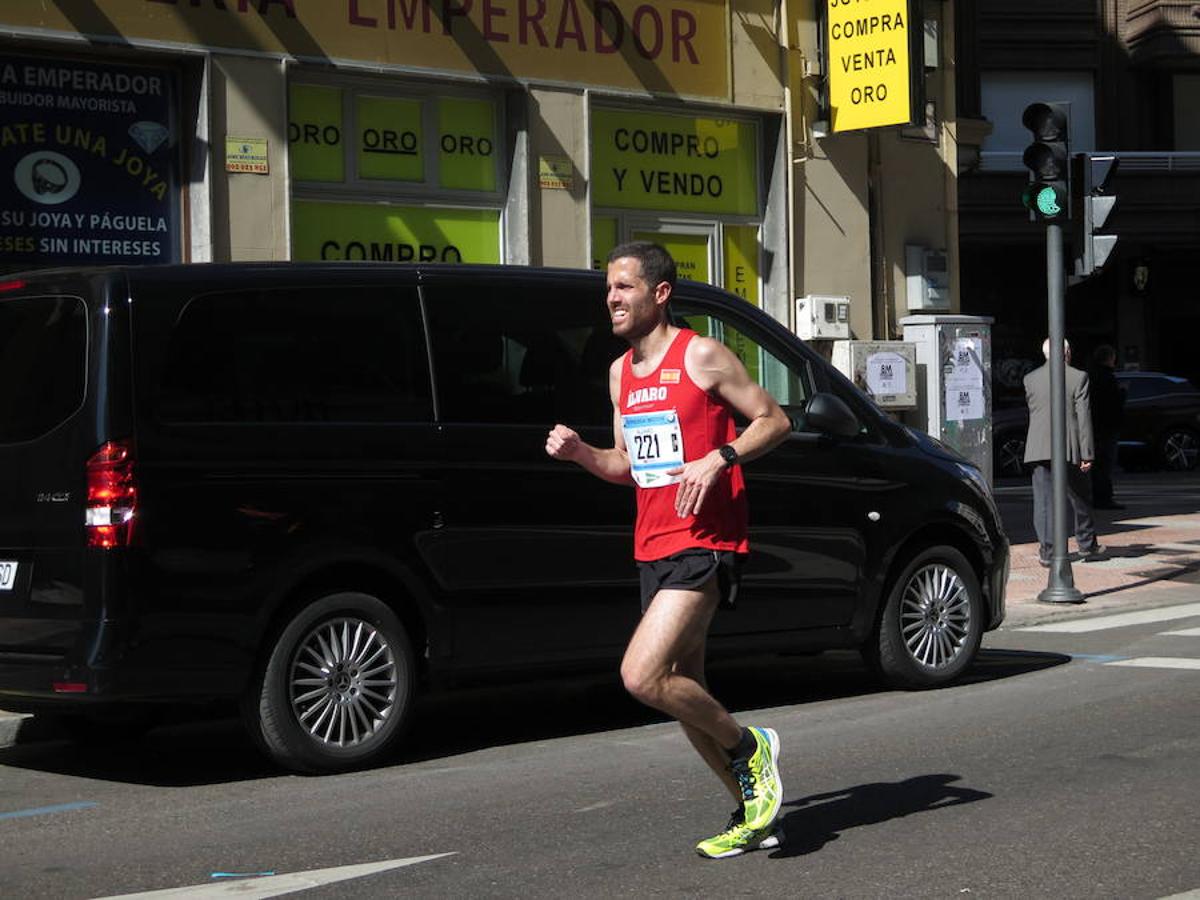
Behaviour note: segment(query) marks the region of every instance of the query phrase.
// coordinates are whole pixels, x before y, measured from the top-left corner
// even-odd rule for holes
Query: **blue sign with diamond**
[[[177,99],[179,88],[177,72],[166,67],[122,65],[77,60],[0,54],[0,267],[7,269],[50,265],[167,263],[181,260],[181,154]]]

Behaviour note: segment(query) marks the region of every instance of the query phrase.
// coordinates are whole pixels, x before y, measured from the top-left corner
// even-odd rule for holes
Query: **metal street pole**
[[[1038,595],[1038,600],[1049,603],[1083,603],[1085,597],[1075,588],[1068,553],[1068,503],[1067,496],[1068,462],[1066,446],[1066,404],[1064,338],[1064,280],[1062,227],[1056,223],[1049,223],[1046,228],[1047,258],[1049,357],[1051,390],[1053,555],[1048,574],[1047,587]]]

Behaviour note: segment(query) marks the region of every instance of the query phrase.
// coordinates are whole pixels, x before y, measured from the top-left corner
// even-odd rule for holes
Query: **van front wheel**
[[[247,700],[244,712],[253,737],[281,765],[301,772],[335,772],[372,764],[389,751],[400,734],[411,709],[415,669],[410,639],[395,612],[376,597],[354,591],[327,595],[302,608],[277,636],[259,680]]]
[[[953,681],[969,667],[977,654],[983,631],[983,597],[975,572],[961,552],[951,546],[935,546],[918,553],[905,567],[891,585],[874,640],[864,648],[867,659],[889,685],[900,688],[915,689],[936,687]]]

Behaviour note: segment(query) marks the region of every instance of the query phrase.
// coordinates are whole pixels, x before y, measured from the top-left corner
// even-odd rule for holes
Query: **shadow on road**
[[[622,688],[615,672],[599,677],[566,679],[465,690],[419,702],[408,738],[388,765],[406,765],[515,744],[604,732],[668,721],[664,716],[633,701]],[[234,718],[212,718],[202,721],[184,721],[155,728],[134,742],[105,744],[49,740],[0,751],[0,765],[110,781],[162,786],[185,786],[292,777],[261,756]],[[735,712],[877,694],[884,691],[854,651],[835,651],[817,655],[784,656],[753,662],[718,662],[710,667],[709,680],[713,693]],[[1060,654],[984,649],[964,679],[946,691],[962,690],[979,683],[1015,677],[1070,661]]]
[[[779,821],[786,837],[779,849],[769,854],[772,859],[795,857],[816,852],[851,828],[875,824],[906,816],[984,800],[994,796],[990,793],[952,785],[962,777],[951,774],[935,774],[914,777],[898,782],[871,783],[835,792],[820,794],[786,802],[783,806],[789,810],[780,816]]]

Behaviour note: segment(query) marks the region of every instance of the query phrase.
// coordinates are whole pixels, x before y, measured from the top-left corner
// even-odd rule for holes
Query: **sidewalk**
[[[1085,604],[1058,606],[1040,603],[1035,598],[1047,585],[1048,571],[1038,563],[1038,547],[1032,526],[1032,491],[1027,479],[1002,481],[994,491],[1012,546],[1012,558],[1007,597],[1008,611],[1005,628],[1120,609],[1142,608],[1200,599],[1200,473],[1137,473],[1118,476],[1118,499],[1127,506],[1125,510],[1097,510],[1095,516],[1099,542],[1107,549],[1104,560],[1093,562],[1072,561],[1073,582],[1086,600]],[[1073,536],[1069,546],[1076,551]]]

